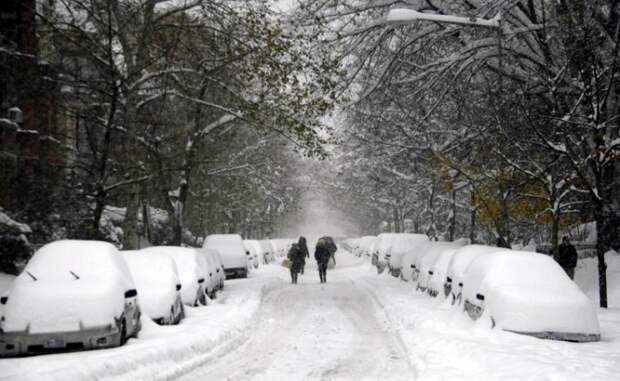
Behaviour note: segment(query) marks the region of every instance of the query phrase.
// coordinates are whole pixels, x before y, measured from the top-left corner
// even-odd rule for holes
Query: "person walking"
[[[290,269],[292,284],[297,284],[298,274],[301,270],[304,259],[304,254],[302,250],[296,242],[292,246],[287,255],[288,260],[290,261]]]
[[[307,246],[307,242],[305,237],[301,236],[297,244],[302,252],[303,252],[302,260],[300,273],[303,275],[304,274],[305,262],[306,258],[309,258],[309,251]]]
[[[575,269],[577,264],[578,256],[577,252],[575,248],[570,242],[568,237],[564,236],[562,239],[562,243],[559,245],[558,250],[559,256],[558,261],[560,265],[565,271],[571,280],[574,279]]]
[[[321,283],[326,283],[326,272],[329,260],[331,255],[327,244],[324,239],[319,239],[316,245],[315,253],[314,255],[317,262],[319,273]]]

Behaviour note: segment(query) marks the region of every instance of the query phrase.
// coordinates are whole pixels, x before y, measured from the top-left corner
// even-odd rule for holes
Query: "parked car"
[[[375,236],[364,236],[361,240],[358,249],[361,257],[363,257],[370,258],[372,255],[372,251],[374,243],[377,239],[377,237]]]
[[[450,290],[445,287],[446,283],[446,277],[448,266],[452,258],[458,250],[458,248],[448,248],[441,251],[437,259],[431,267],[429,274],[430,276],[428,283],[427,291],[430,296],[444,299],[449,296]]]
[[[395,233],[382,233],[377,236],[377,240],[374,247],[374,251],[372,253],[372,263],[377,269],[377,273],[382,273],[387,265],[387,261],[389,257],[392,245],[394,238],[399,234]]]
[[[124,344],[127,339],[136,335],[141,329],[140,318],[141,312],[136,288],[127,264],[114,246],[106,242],[94,241],[62,240],[45,245],[35,253],[19,276],[15,278],[8,296],[2,297],[3,315],[0,319],[0,356],[10,356],[45,353],[55,351],[79,350],[112,347]]]
[[[217,290],[223,290],[224,286],[225,274],[224,268],[221,257],[218,251],[216,250],[205,248],[203,247],[201,251],[205,256],[210,264],[213,263],[213,267],[210,271],[210,274],[212,274],[214,283],[214,295],[212,298],[214,298]]]
[[[451,303],[454,305],[460,305],[462,301],[462,292],[466,270],[471,263],[476,257],[497,251],[512,252],[512,250],[490,246],[473,244],[461,247],[453,256],[448,266],[444,289],[449,290]]]
[[[417,256],[414,265],[414,272],[413,279],[416,283],[416,289],[425,292],[427,289],[430,278],[433,274],[432,268],[440,255],[445,250],[457,247],[453,242],[435,242],[431,241],[426,243],[421,254]]]
[[[265,257],[261,246],[258,240],[244,240],[244,245],[245,244],[246,248],[248,248],[255,254],[256,262],[254,263],[255,267],[256,268],[257,268],[262,264],[266,264]]]
[[[207,305],[206,293],[208,293],[205,282],[206,278],[206,260],[203,255],[193,248],[180,247],[176,246],[156,246],[143,249],[145,252],[168,256],[174,261],[177,268],[180,281],[182,286],[181,289],[183,304],[191,306]]]
[[[235,278],[247,278],[248,272],[248,264],[246,251],[241,236],[236,234],[226,234],[222,235],[210,235],[206,237],[203,247],[209,249],[213,249],[218,251],[222,259],[226,279]]]
[[[511,254],[504,252],[496,252],[476,257],[466,271],[463,291],[464,309],[474,321],[486,316],[492,326],[508,331],[543,338],[581,342],[600,341],[600,328],[595,308],[591,301],[567,275],[561,267],[549,256],[536,253],[519,251]]]
[[[184,311],[181,290],[182,286],[178,274],[175,262],[166,255],[156,255],[142,251],[121,251],[136,285],[140,300],[141,310],[156,323],[160,325],[178,324],[184,318]]]
[[[390,274],[396,277],[400,277],[402,269],[403,258],[406,253],[417,249],[429,241],[429,237],[424,234],[418,234],[402,233],[393,238],[392,246],[389,254],[387,257],[387,264]]]
[[[259,258],[260,254],[255,245],[248,240],[244,240],[244,246],[246,250],[246,253],[249,253],[248,262],[250,270],[252,268],[257,269],[259,266]]]

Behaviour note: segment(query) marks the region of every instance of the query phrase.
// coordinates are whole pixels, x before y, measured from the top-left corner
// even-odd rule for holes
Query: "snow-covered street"
[[[446,304],[414,291],[409,284],[385,274],[377,275],[375,269],[360,259],[340,250],[337,269],[328,272],[328,283],[320,284],[314,263],[309,263],[298,285],[289,284],[287,269],[277,265],[263,266],[247,280],[230,281],[220,298],[208,306],[190,309],[188,318],[177,326],[157,326],[144,319],[145,329],[125,346],[113,349],[0,360],[0,380],[79,380],[84,379],[113,380],[223,380],[227,379],[280,380],[373,380],[377,379],[460,380],[615,380],[620,362],[620,313],[617,309],[599,310],[602,340],[596,343],[579,344],[539,339],[504,332],[470,322],[465,314],[456,313]]]

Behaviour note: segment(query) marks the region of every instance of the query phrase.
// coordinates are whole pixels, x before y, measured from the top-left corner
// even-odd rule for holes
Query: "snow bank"
[[[575,334],[592,336],[588,340],[597,339],[600,334],[599,324],[593,304],[579,288],[568,277],[562,268],[549,256],[530,252],[520,252],[509,254],[501,251],[480,256],[473,260],[465,275],[463,290],[463,299],[466,308],[470,307],[481,308],[498,327],[512,331],[566,339],[579,339]]]
[[[598,273],[598,262],[597,258],[584,258],[579,260],[575,273],[575,281],[579,286],[594,303],[596,306],[600,305],[599,298]],[[612,251],[605,254],[605,259],[607,266],[607,272],[608,306],[611,308],[620,308],[620,254]]]

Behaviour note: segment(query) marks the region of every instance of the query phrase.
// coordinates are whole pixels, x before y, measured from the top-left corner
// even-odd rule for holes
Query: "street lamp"
[[[455,24],[478,27],[483,27],[497,29],[501,29],[501,13],[498,13],[493,19],[486,19],[474,17],[464,17],[436,14],[424,13],[409,9],[404,8],[398,9],[391,9],[383,20],[383,24],[392,24],[390,25],[407,24],[417,20],[430,21],[441,23]]]

